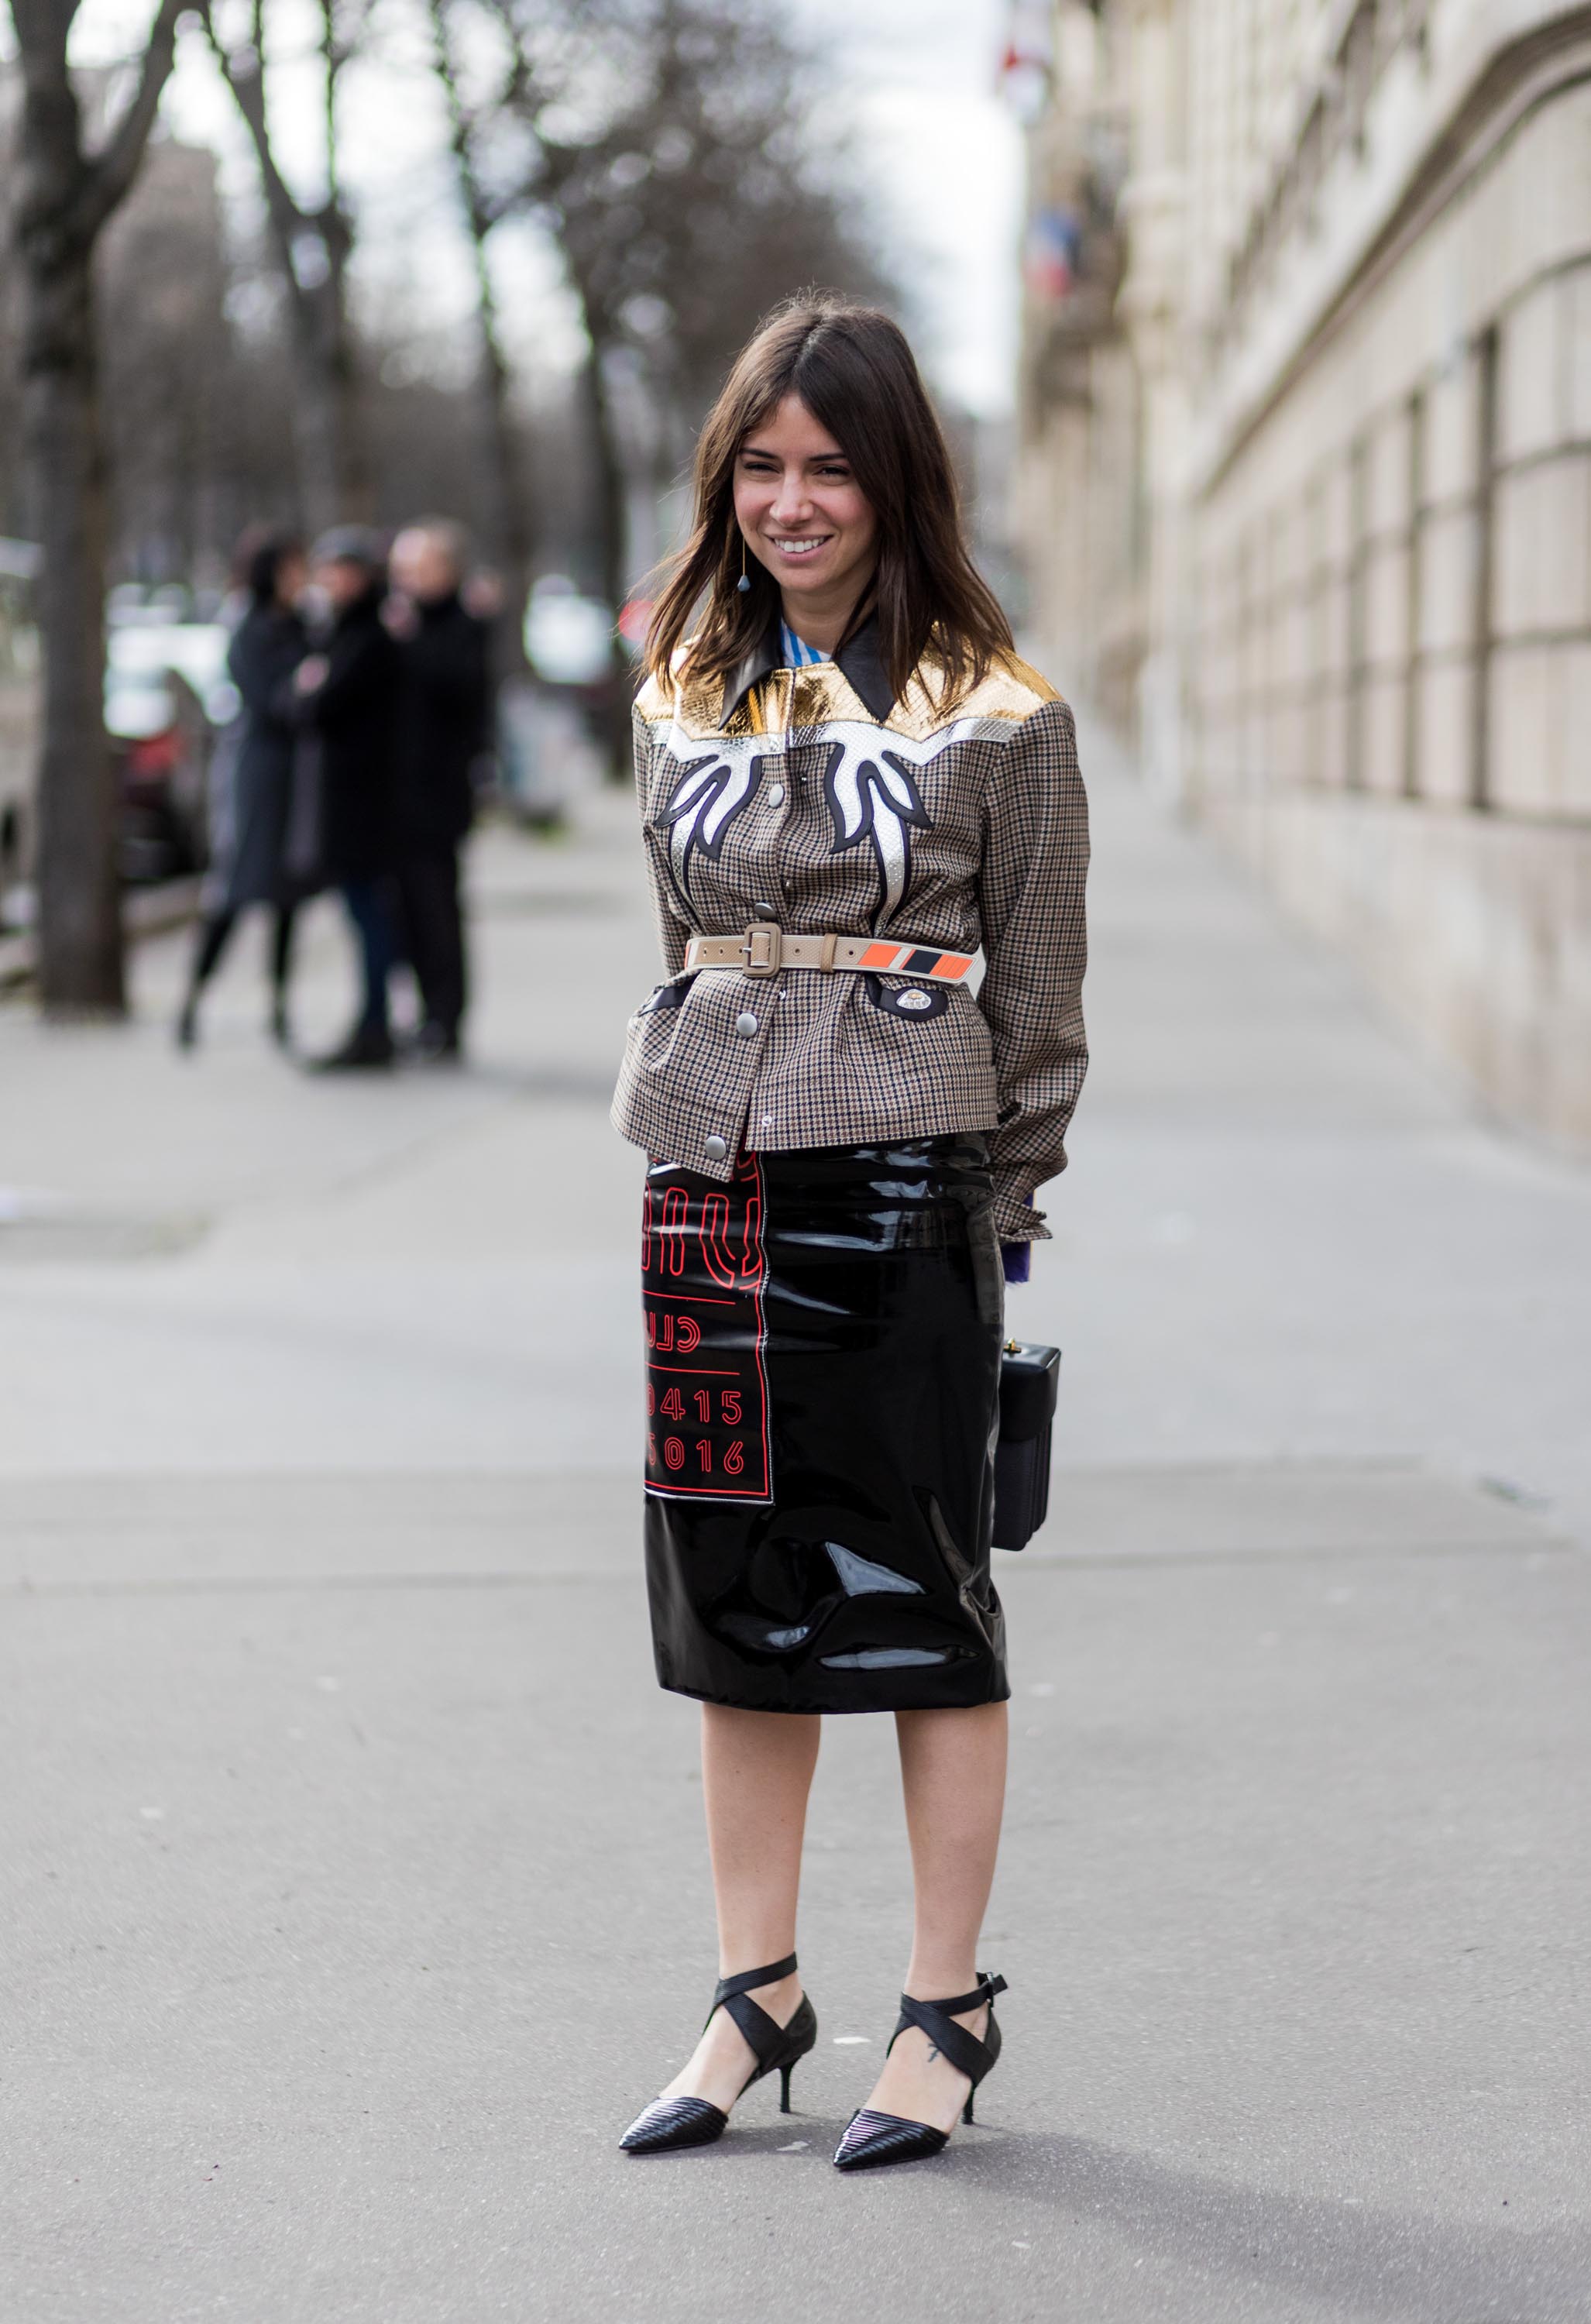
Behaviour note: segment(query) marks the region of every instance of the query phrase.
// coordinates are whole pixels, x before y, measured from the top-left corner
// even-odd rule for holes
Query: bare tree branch
[[[264,0],[252,0],[252,41],[236,53],[228,48],[216,23],[213,0],[204,0],[203,19],[213,56],[247,129],[260,171],[268,228],[288,302],[298,382],[294,407],[303,498],[312,522],[318,525],[368,512],[372,486],[360,406],[359,370],[347,314],[346,274],[354,243],[354,222],[341,197],[338,179],[337,100],[341,74],[357,51],[357,32],[339,35],[333,0],[321,0],[321,53],[325,81],[326,198],[315,207],[299,200],[276,159],[268,106]],[[362,32],[370,13],[362,7],[354,22]]]
[[[236,105],[253,147],[266,203],[268,217],[291,290],[292,242],[296,230],[309,221],[277,166],[270,134],[264,72],[263,32],[263,0],[255,0],[253,14],[253,37],[242,61],[235,58],[221,39],[215,23],[213,8],[207,5],[202,10],[204,26],[216,63]]]
[[[96,235],[124,198],[139,169],[174,61],[177,23],[186,0],[161,0],[147,42],[136,88],[105,146],[91,166],[85,200],[85,223],[91,235]]]
[[[455,152],[464,146],[476,187],[467,199],[477,233],[514,213],[536,218],[556,240],[592,351],[582,384],[603,594],[617,609],[663,546],[652,513],[685,454],[693,424],[736,347],[775,298],[815,280],[877,292],[879,275],[843,218],[844,193],[823,187],[809,164],[803,57],[770,0],[430,0],[433,20],[481,19],[493,28],[509,59],[497,88],[451,111]],[[609,731],[616,761],[628,726],[628,669],[616,649],[611,677]],[[503,153],[492,132],[512,122],[528,153]]]

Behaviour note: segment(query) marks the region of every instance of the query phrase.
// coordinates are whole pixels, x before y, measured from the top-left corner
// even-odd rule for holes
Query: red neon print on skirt
[[[655,1494],[704,1499],[769,1500],[772,1495],[763,1304],[765,1205],[760,1165],[747,1156],[727,1186],[681,1171],[669,1182],[654,1172],[646,1192],[643,1214],[642,1266],[648,1360],[646,1489]]]

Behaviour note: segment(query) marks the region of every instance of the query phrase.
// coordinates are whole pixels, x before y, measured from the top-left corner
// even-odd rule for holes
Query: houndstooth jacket
[[[667,976],[630,1020],[612,1116],[617,1129],[649,1152],[723,1182],[742,1152],[864,1143],[980,1130],[990,1134],[998,1236],[1007,1242],[1047,1238],[1033,1192],[1065,1166],[1064,1139],[1088,1063],[1081,1009],[1088,828],[1071,710],[1040,675],[1014,659],[943,710],[919,677],[894,701],[869,624],[832,662],[779,669],[777,626],[727,680],[648,682],[635,709],[636,771],[653,902]],[[775,981],[682,970],[689,936],[737,934],[761,921],[793,934],[879,935],[985,956],[979,990],[865,973],[784,970]]]

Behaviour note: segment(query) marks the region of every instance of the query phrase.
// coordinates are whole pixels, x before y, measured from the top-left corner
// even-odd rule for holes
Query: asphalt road
[[[1061,1471],[1046,1533],[999,1572],[1015,1642],[1011,1823],[984,1953],[1008,1978],[1006,2052],[970,2129],[933,2165],[842,2180],[826,2159],[888,2035],[906,1941],[906,1870],[887,1721],[831,1721],[814,1802],[801,1952],[823,2030],[786,2119],[759,2089],[715,2150],[638,2163],[613,2143],[700,2022],[713,1973],[691,1711],[652,1685],[637,1560],[636,1163],[604,1125],[612,1052],[651,961],[621,801],[599,801],[561,849],[491,835],[475,863],[483,1001],[472,1070],[349,1087],[313,1082],[263,1047],[253,960],[229,964],[198,1058],[169,1048],[179,941],[143,948],[133,1028],[48,1034],[0,1010],[0,1814],[10,2025],[0,2076],[0,2316],[8,2324],[421,2324],[1079,2319],[1079,2324],[1559,2324],[1591,2316],[1586,1835],[1591,1178],[1487,1128],[1231,872],[1095,756],[1101,841],[1090,1011],[1099,1060],[1037,1272],[1012,1322],[1067,1348]],[[324,913],[310,934],[299,1014],[307,1044],[333,1037],[347,996],[342,930]]]

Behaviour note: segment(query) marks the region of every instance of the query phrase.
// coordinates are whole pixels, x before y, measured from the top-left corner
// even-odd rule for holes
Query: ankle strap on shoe
[[[901,1997],[901,2015],[890,2043],[911,2025],[922,2030],[950,2063],[977,2084],[992,2067],[998,2051],[955,2022],[958,2016],[987,2004],[991,2009],[995,1995],[1007,1989],[1004,1978],[982,1973],[973,1992],[946,1999],[922,2001],[904,1992]]]
[[[1001,1976],[991,1976],[986,1972],[980,1972],[979,1985],[970,1994],[947,1999],[940,1998],[922,2006],[933,2007],[951,2016],[958,2016],[986,2005],[991,2006],[995,1996],[1008,1989],[1007,1980]],[[910,1997],[902,1996],[903,2003]]]
[[[721,1979],[715,1988],[713,2008],[717,2007],[731,1997],[748,1993],[760,1987],[779,1981],[796,1971],[797,1957],[793,1953],[782,1960],[759,1969],[739,1973]]]
[[[783,2041],[784,2030],[756,2003],[748,1997],[752,1989],[775,1983],[796,1971],[797,1959],[793,1953],[781,1961],[721,1979],[716,1987],[708,2022],[721,2006],[734,2023],[764,2069]]]

